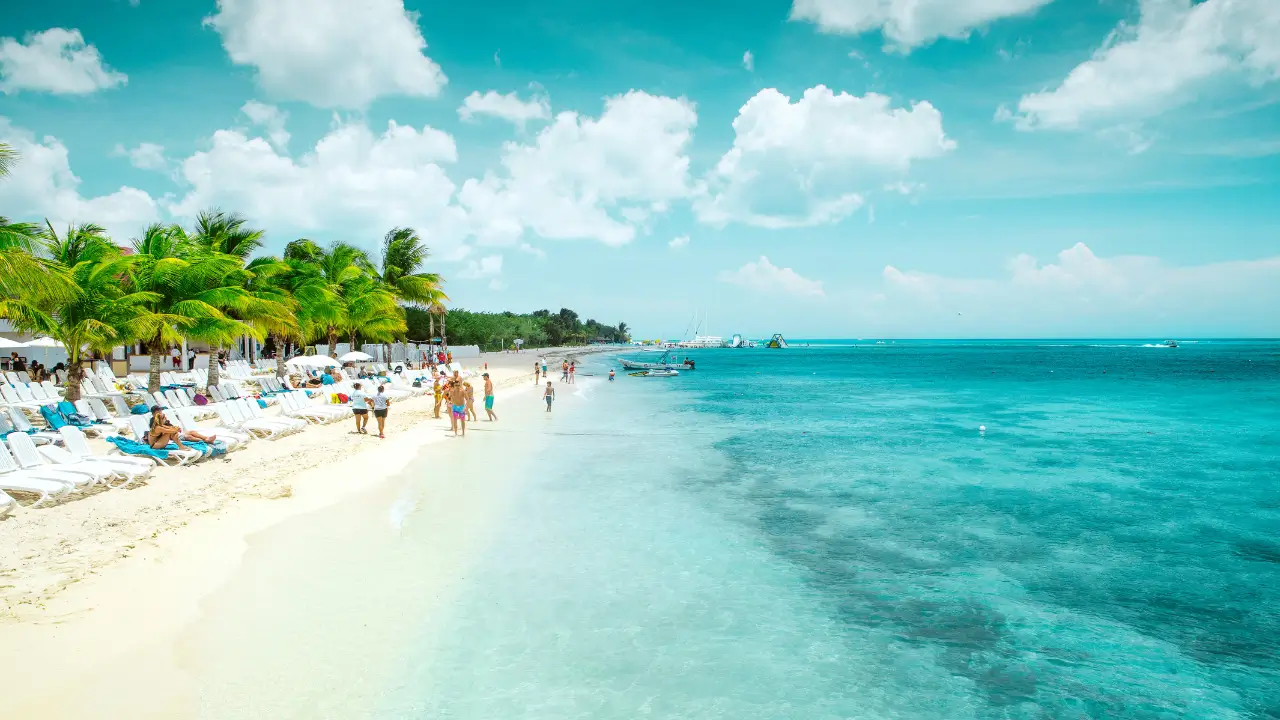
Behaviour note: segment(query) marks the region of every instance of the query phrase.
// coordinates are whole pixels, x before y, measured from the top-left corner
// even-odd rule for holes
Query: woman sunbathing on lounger
[[[152,407],[152,414],[147,442],[154,449],[162,449],[173,441],[179,449],[185,449],[182,440],[203,442],[207,444],[216,441],[216,435],[206,435],[193,431],[185,431],[178,427],[170,424],[161,407],[157,406]]]

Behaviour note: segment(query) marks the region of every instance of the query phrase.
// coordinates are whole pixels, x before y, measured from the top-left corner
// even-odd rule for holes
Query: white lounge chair
[[[40,496],[30,507],[35,507],[71,492],[74,488],[75,484],[55,479],[49,479],[21,469],[4,444],[0,442],[0,491],[31,493]]]
[[[260,423],[266,423],[282,427],[289,433],[294,433],[306,429],[309,425],[307,420],[282,415],[267,416],[256,402],[251,402],[245,399],[241,398],[226,403],[236,415]]]
[[[10,452],[22,468],[38,477],[72,483],[78,487],[106,481],[113,474],[100,468],[80,467],[55,467],[52,462],[41,454],[29,437],[19,432],[6,437]]]
[[[116,487],[121,487],[149,474],[157,464],[163,464],[157,459],[149,457],[118,455],[114,456],[94,454],[89,447],[84,435],[73,427],[64,427],[59,430],[63,436],[65,450],[72,456],[81,460],[99,462],[112,466],[119,474],[125,476],[127,481]]]
[[[16,504],[16,502],[8,495],[2,491],[0,491],[0,518],[8,515]]]
[[[100,423],[111,426],[117,433],[125,431],[130,427],[127,420],[112,416],[100,398],[94,398],[86,399],[82,398],[74,402],[77,412],[91,418]]]
[[[61,436],[56,433],[47,431],[36,431],[34,427],[21,408],[17,407],[8,407],[8,415],[12,424],[17,431],[26,434],[34,439],[38,438],[43,440],[44,442],[55,443],[59,441]]]
[[[237,430],[230,427],[220,426],[209,428],[201,428],[190,408],[175,408],[169,412],[178,426],[184,430],[210,434],[215,435],[218,439],[226,442],[229,451],[238,449],[249,443],[253,436],[252,433],[242,430]]]

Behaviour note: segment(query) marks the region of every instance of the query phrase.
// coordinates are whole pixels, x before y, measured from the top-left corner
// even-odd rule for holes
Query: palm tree
[[[14,222],[0,215],[0,307],[11,299],[31,299],[36,296],[53,301],[66,301],[75,297],[75,287],[64,269],[37,255],[41,247],[41,228],[35,224]]]
[[[187,338],[201,339],[211,343],[224,343],[244,334],[260,337],[260,331],[230,316],[227,311],[244,310],[253,301],[243,286],[243,263],[239,257],[204,249],[188,237],[181,227],[153,224],[141,237],[133,241],[135,256],[129,284],[134,291],[150,293],[149,312],[138,335],[146,341],[151,356],[149,388],[153,393],[160,388],[159,375],[162,355],[168,347]]]
[[[65,398],[70,401],[79,400],[85,349],[101,355],[134,339],[154,297],[146,292],[125,292],[120,280],[127,275],[134,259],[124,255],[98,225],[71,226],[62,237],[49,224],[41,238],[41,249],[51,265],[62,270],[73,282],[78,292],[63,300],[28,295],[9,301],[9,315],[15,326],[25,331],[46,335],[61,342],[69,356]]]
[[[398,227],[388,232],[384,237],[380,260],[380,267],[370,267],[372,274],[385,285],[390,286],[401,300],[417,305],[425,305],[449,298],[439,288],[444,283],[440,275],[421,271],[421,267],[429,256],[429,250],[412,228]]]
[[[249,268],[255,272],[255,283],[264,288],[271,288],[280,296],[288,298],[292,304],[292,322],[265,326],[266,330],[275,342],[277,349],[277,377],[285,376],[285,343],[303,344],[319,333],[319,329],[341,318],[338,308],[338,299],[331,291],[314,262],[299,258],[307,255],[308,246],[297,246],[297,242],[310,243],[306,240],[289,243],[284,260],[274,260],[270,272],[264,272],[252,262]]]
[[[243,264],[252,253],[263,245],[264,231],[247,227],[247,219],[237,213],[227,213],[214,207],[198,214],[191,240],[203,250],[239,258]],[[220,365],[215,359],[222,355],[223,343],[235,341],[233,336],[213,342],[211,355],[216,361],[210,363],[208,375],[208,384],[217,386],[219,380]],[[247,282],[248,278],[241,278]]]
[[[8,175],[12,166],[16,162],[18,155],[16,151],[9,145],[4,143],[0,143],[0,179]]]

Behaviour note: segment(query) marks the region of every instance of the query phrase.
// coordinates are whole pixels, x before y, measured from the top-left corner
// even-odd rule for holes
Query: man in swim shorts
[[[552,404],[555,398],[555,392],[550,381],[548,381],[543,396],[546,403],[546,412],[550,413],[552,408]]]
[[[458,436],[460,427],[462,436],[465,437],[466,427],[466,394],[464,384],[460,380],[449,383],[448,398],[451,408],[451,422],[455,435]]]
[[[495,397],[494,394],[494,386],[488,373],[483,373],[484,383],[484,404],[489,421],[496,421],[498,417],[493,409]]]

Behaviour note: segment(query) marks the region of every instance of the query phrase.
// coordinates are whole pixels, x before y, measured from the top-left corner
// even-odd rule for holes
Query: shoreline
[[[158,468],[142,487],[108,491],[23,514],[22,523],[0,522],[0,537],[5,539],[0,642],[0,664],[16,669],[8,674],[8,706],[41,717],[77,717],[84,709],[102,707],[92,688],[100,671],[132,658],[130,674],[137,672],[141,656],[148,674],[166,678],[173,703],[189,696],[172,647],[179,634],[202,617],[202,603],[234,577],[252,543],[251,538],[285,522],[370,495],[403,473],[427,448],[448,437],[447,418],[433,419],[431,396],[403,400],[394,404],[388,439],[354,436],[345,423],[309,427],[304,433],[274,441],[260,440],[220,461],[187,468]],[[540,352],[531,350],[516,354],[493,354],[476,360],[477,367],[487,362],[499,395],[498,409],[529,387],[525,359]],[[549,360],[611,351],[616,348],[557,348],[544,351]],[[73,700],[58,694],[69,677],[91,679]],[[156,696],[157,686],[148,701],[170,718],[175,706]],[[336,463],[330,455],[335,449],[345,453]]]

